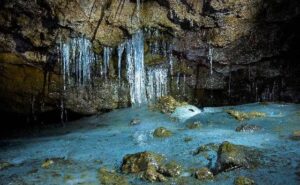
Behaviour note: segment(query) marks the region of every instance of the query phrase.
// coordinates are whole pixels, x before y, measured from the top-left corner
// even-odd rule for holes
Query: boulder
[[[241,145],[237,145],[227,142],[229,141],[224,141],[219,147],[217,154],[218,154],[217,159],[216,170],[217,172],[228,171],[233,170],[239,168],[252,168],[256,167],[259,163],[259,158],[262,154],[258,151]]]
[[[255,184],[254,180],[251,179],[243,176],[238,176],[240,177],[236,177],[234,181],[234,185],[254,185]]]
[[[204,180],[211,179],[214,177],[213,174],[208,168],[204,167],[202,168],[201,168],[197,170],[196,169],[195,176],[196,178],[200,180]]]

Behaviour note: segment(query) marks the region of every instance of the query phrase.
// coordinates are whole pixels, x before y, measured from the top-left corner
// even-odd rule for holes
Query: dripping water
[[[105,79],[107,79],[109,71],[110,60],[111,56],[112,48],[106,47],[104,47],[103,56],[103,71]]]
[[[208,58],[209,58],[210,68],[210,73],[212,76],[213,72],[213,65],[212,67],[213,59],[213,48],[211,47],[209,47]]]

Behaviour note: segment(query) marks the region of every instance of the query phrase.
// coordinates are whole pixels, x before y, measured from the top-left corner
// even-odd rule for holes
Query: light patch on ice
[[[201,113],[201,110],[198,108],[192,105],[184,105],[186,106],[177,107],[173,113],[172,112],[171,117],[177,118],[180,122],[183,122],[192,117],[196,115]]]

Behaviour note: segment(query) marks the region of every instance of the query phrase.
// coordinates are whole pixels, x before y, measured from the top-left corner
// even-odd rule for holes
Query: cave
[[[3,121],[0,128],[0,185],[92,185],[97,184],[108,185],[185,184],[226,185],[283,184],[295,185],[300,183],[300,79],[299,46],[300,1],[296,0],[66,0],[13,0],[0,0],[0,114]]]

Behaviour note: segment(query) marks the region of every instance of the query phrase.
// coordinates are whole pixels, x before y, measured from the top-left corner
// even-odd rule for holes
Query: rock
[[[234,181],[234,185],[254,185],[255,184],[254,180],[251,179],[246,177],[240,176],[238,177],[236,177]]]
[[[162,182],[166,181],[168,176],[169,177],[178,177],[181,173],[182,167],[175,162],[174,161],[164,164],[164,157],[160,155],[150,152],[138,152],[140,153],[126,155],[123,159],[122,165],[121,169],[123,173],[136,173],[141,174],[142,178],[151,182],[156,182],[154,181]]]
[[[49,168],[54,164],[54,160],[50,159],[46,159],[42,164],[41,167],[44,168],[48,169]]]
[[[159,172],[165,176],[170,177],[177,177],[181,174],[182,170],[182,167],[175,162],[173,161],[171,162],[166,164],[162,166],[158,169]]]
[[[193,138],[191,137],[185,137],[184,140],[184,142],[189,142],[193,140]]]
[[[175,100],[172,96],[162,96],[162,98],[161,96],[153,107],[156,110],[158,110],[163,113],[170,114],[174,112],[176,108],[180,106],[187,105],[187,103],[185,102],[179,102]]]
[[[49,158],[45,160],[44,160],[41,166],[43,168],[47,169],[53,166],[54,165],[61,167],[66,167],[64,166],[71,165],[72,163],[72,161],[64,158]]]
[[[107,169],[103,168],[102,167],[99,171],[99,175],[100,181],[102,185],[127,185],[129,184],[125,177],[122,176],[113,171],[108,171]]]
[[[0,161],[0,171],[8,168],[14,166],[14,165],[8,162],[2,161]]]
[[[162,156],[151,152],[148,152],[144,151],[146,152],[141,152],[134,154],[129,154],[124,157],[123,160],[121,169],[123,173],[137,173],[144,172],[148,169],[153,167],[157,170],[162,163],[164,159]]]
[[[208,168],[204,167],[199,169],[195,172],[195,177],[200,180],[212,179],[213,178],[213,174]]]
[[[154,166],[150,166],[152,167],[147,168],[147,170],[143,173],[142,178],[151,182],[156,182],[154,181],[162,182],[167,181],[166,177],[163,177],[165,176],[157,172],[157,170]]]
[[[141,120],[139,119],[135,119],[137,118],[133,119],[130,121],[130,125],[137,125],[141,123]]]
[[[290,137],[292,140],[300,140],[300,130],[296,131],[294,131]]]
[[[160,127],[156,129],[155,130],[153,134],[154,137],[162,137],[160,138],[166,137],[170,137],[172,134],[172,132],[163,127]]]
[[[227,113],[239,121],[242,121],[246,119],[250,119],[260,117],[265,117],[266,115],[266,113],[260,112],[254,112],[256,111],[250,112],[244,112],[232,110],[226,110]]]
[[[239,126],[235,129],[237,132],[253,132],[258,131],[262,129],[260,126],[252,124],[243,124]]]
[[[259,161],[258,162],[259,157],[261,154],[257,151],[241,145],[237,145],[230,143],[226,141],[219,146],[217,159],[216,170],[216,171],[220,172],[225,171],[229,171],[238,168],[243,168],[241,167],[248,168],[252,168],[258,165]]]
[[[200,121],[196,121],[196,122],[189,123],[185,126],[190,129],[195,129],[200,128],[202,124],[201,123]]]
[[[219,144],[211,143],[207,143],[209,144],[202,145],[198,148],[197,149],[194,153],[194,155],[197,155],[202,153],[211,151],[215,151],[217,152],[220,145]]]

